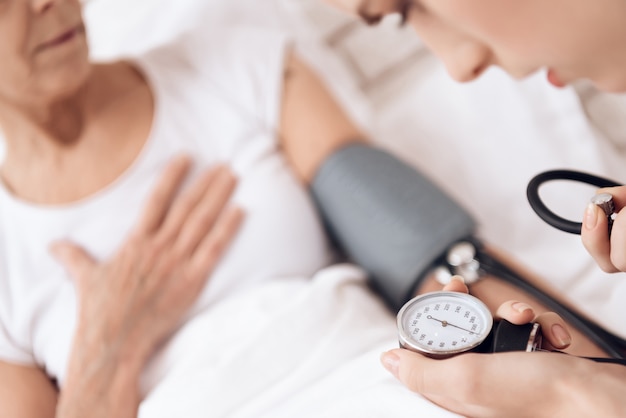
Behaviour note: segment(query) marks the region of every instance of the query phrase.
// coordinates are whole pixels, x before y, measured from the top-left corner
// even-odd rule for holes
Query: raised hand
[[[626,271],[626,217],[621,211],[626,205],[626,186],[620,186],[609,188],[599,189],[597,193],[608,193],[613,197],[613,201],[617,215],[613,222],[610,237],[609,234],[609,221],[606,215],[602,209],[595,205],[590,203],[585,212],[583,220],[583,226],[581,230],[581,238],[584,246],[602,270],[609,273],[622,271]]]
[[[107,260],[95,260],[81,248],[69,243],[56,243],[51,250],[75,280],[79,302],[79,318],[67,375],[67,384],[61,399],[59,416],[68,417],[93,415],[93,405],[97,405],[103,416],[134,416],[139,401],[138,378],[146,362],[157,347],[174,332],[206,284],[212,270],[216,266],[236,232],[242,219],[242,211],[237,208],[225,208],[236,184],[235,178],[227,168],[222,166],[211,169],[202,175],[190,187],[178,192],[191,164],[187,157],[179,157],[170,164],[155,188],[138,223],[114,256]],[[100,398],[89,400],[92,395]]]

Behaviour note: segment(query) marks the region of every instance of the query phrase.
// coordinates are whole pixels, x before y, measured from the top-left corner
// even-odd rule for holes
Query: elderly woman
[[[170,45],[131,60],[98,64],[90,62],[79,0],[0,0],[0,122],[6,142],[6,156],[0,172],[0,415],[14,417],[135,417],[143,396],[157,385],[173,362],[186,356],[174,353],[180,328],[206,309],[229,310],[218,302],[243,293],[255,301],[265,282],[280,286],[307,286],[307,280],[286,281],[282,278],[309,278],[333,260],[321,223],[301,182],[309,183],[322,160],[340,145],[363,137],[305,65],[288,52],[283,36],[256,30],[224,29],[219,39],[196,39],[189,35]],[[225,352],[236,343],[232,337],[202,334],[205,343]],[[382,312],[379,302],[359,283],[359,303],[370,303],[369,314]],[[264,304],[263,311],[276,309],[276,302]],[[524,307],[524,321],[532,313]],[[247,218],[239,229],[243,211]]]
[[[283,147],[303,181],[310,179],[318,161],[336,145],[360,136],[312,75],[297,59],[285,56],[285,39],[263,32],[232,30],[225,39],[204,40],[202,46],[187,41],[133,61],[96,64],[90,62],[79,0],[8,0],[0,2],[0,54],[4,63],[0,70],[0,122],[6,142],[6,157],[1,169],[0,208],[0,416],[54,417],[58,401],[59,416],[113,416],[135,416],[140,398],[138,376],[153,352],[185,318],[191,305],[197,311],[242,287],[275,277],[308,276],[330,263],[330,253],[323,230],[306,193],[277,149]],[[238,225],[243,209],[248,215],[226,257],[214,271]],[[223,210],[237,181],[224,164],[231,166],[240,179],[232,208]],[[193,183],[178,194],[184,178],[193,177]],[[285,61],[290,74],[283,89],[282,75]],[[281,91],[287,109],[281,112]],[[212,271],[210,285],[200,292]],[[314,125],[315,147],[310,141]]]

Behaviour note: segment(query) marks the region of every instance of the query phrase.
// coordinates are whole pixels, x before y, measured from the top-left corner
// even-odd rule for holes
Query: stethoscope
[[[588,184],[599,188],[621,186],[621,184],[605,178],[582,172],[570,170],[553,170],[543,172],[532,178],[527,187],[527,197],[531,207],[541,219],[550,225],[560,230],[574,234],[581,234],[582,223],[571,221],[557,215],[548,208],[541,199],[539,195],[539,190],[540,186],[547,182],[557,180],[566,180]],[[607,193],[600,193],[592,197],[591,202],[602,208],[607,216],[609,221],[609,234],[612,222],[616,215],[612,196]]]
[[[621,184],[605,178],[582,172],[570,170],[553,170],[543,172],[532,178],[527,187],[527,197],[530,205],[540,218],[550,225],[562,231],[574,234],[581,234],[582,223],[568,220],[554,213],[544,204],[539,195],[539,188],[546,182],[557,180],[566,180],[583,183],[601,188],[621,186]],[[533,287],[530,292],[537,297],[545,299],[543,303],[549,303],[552,309],[575,324],[589,336],[593,337],[594,341],[614,358],[597,358],[592,360],[626,365],[626,359],[624,359],[623,351],[626,346],[626,340],[612,334],[602,328],[586,318],[579,315],[558,301],[546,296]],[[612,223],[616,215],[612,196],[607,193],[599,193],[591,198],[591,203],[595,204],[602,208],[609,220],[609,236],[611,232]]]

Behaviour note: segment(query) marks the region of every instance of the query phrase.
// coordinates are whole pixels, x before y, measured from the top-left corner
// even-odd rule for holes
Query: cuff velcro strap
[[[475,227],[474,219],[460,206],[431,181],[411,167],[385,151],[359,143],[354,143],[334,153],[323,163],[311,185],[312,194],[332,236],[349,258],[368,272],[373,283],[393,309],[398,309],[411,297],[417,281],[438,257],[442,255],[450,245],[473,234]]]

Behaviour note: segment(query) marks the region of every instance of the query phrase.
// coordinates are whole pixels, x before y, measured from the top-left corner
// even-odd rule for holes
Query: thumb
[[[52,244],[50,248],[51,253],[64,267],[72,278],[79,282],[80,282],[87,273],[93,269],[96,263],[92,256],[86,252],[83,248],[72,243],[66,242],[58,242]]]
[[[445,359],[435,359],[404,349],[393,349],[385,353],[380,357],[384,367],[406,386],[411,391],[422,394],[432,400],[433,397],[450,396],[461,384],[454,385],[450,382],[462,382],[470,384],[472,380],[472,374],[467,372],[475,369],[472,364],[481,362],[480,354],[466,354]],[[489,357],[483,356],[483,359]]]
[[[430,365],[430,362],[437,361],[403,349],[393,349],[382,354],[381,361],[384,367],[412,391],[424,394],[424,378],[423,374],[426,367]]]

